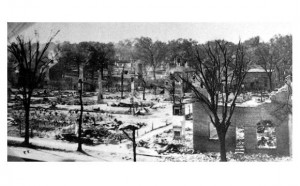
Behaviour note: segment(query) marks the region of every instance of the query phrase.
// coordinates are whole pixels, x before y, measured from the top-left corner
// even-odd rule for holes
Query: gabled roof
[[[258,65],[252,65],[248,71],[249,72],[264,73],[266,72],[265,69]],[[270,71],[273,72],[273,70]]]

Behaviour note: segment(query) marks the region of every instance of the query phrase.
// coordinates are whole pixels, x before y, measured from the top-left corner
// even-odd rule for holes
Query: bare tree
[[[43,46],[38,40],[33,44],[31,40],[25,41],[24,37],[20,36],[16,36],[16,41],[9,44],[8,51],[13,55],[16,67],[18,70],[18,83],[19,91],[22,95],[22,100],[25,112],[25,136],[24,145],[29,146],[29,132],[30,124],[29,119],[31,99],[34,89],[40,87],[44,82],[45,77],[50,64],[54,62],[56,54],[52,53],[52,56],[48,49],[51,44],[53,39],[59,32],[58,30]]]
[[[78,146],[77,151],[82,152],[84,152],[82,148],[82,130],[83,114],[83,102],[82,98],[83,88],[83,83],[82,79],[79,79],[79,83],[78,81],[79,87],[79,94],[80,108],[80,112],[78,126]]]
[[[247,59],[246,60],[243,46],[240,44],[236,45],[223,41],[209,42],[205,45],[195,47],[195,53],[196,61],[192,63],[195,70],[194,78],[198,83],[197,85],[181,76],[179,76],[192,90],[195,95],[196,100],[203,104],[207,109],[210,120],[214,126],[216,128],[220,144],[221,161],[227,161],[226,155],[225,138],[228,129],[231,123],[231,119],[236,106],[235,102],[241,90],[242,84],[247,72],[248,63],[251,61]],[[232,92],[235,95],[232,101],[229,100],[229,96]],[[201,90],[200,85],[201,83],[205,89],[205,91]]]

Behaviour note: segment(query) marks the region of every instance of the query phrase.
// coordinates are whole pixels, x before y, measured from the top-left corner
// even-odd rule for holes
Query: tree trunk
[[[92,91],[95,91],[96,87],[96,84],[94,80],[94,74],[95,76],[94,71],[93,69],[91,72],[92,85],[93,87],[92,86]]]
[[[29,119],[30,107],[30,103],[28,100],[28,103],[24,104],[25,112],[25,137],[24,144],[25,146],[29,146],[29,136],[30,138],[29,132],[30,124]]]
[[[272,77],[272,73],[270,73],[268,74],[269,82],[269,91],[271,92],[273,89]]]
[[[218,135],[220,144],[220,150],[221,160],[219,161],[224,162],[228,161],[227,160],[226,155],[226,153],[225,138],[226,134],[225,132],[220,131],[219,133],[218,131]]]
[[[97,103],[99,104],[103,102],[103,95],[102,80],[102,70],[99,70],[98,86],[98,96]]]
[[[156,79],[156,68],[153,68],[153,77],[155,81]]]
[[[80,83],[79,95],[80,103],[80,115],[79,119],[78,134],[78,146],[77,151],[83,152],[81,151],[83,151],[82,148],[82,141],[81,137],[82,129],[82,123],[83,107],[82,97],[83,85],[82,87],[83,83],[81,81]]]
[[[277,73],[277,81],[275,85],[276,86],[280,85],[281,83],[281,76],[280,67],[279,69],[278,65],[275,66]]]
[[[132,135],[133,143],[133,161],[136,162],[136,146],[135,133],[136,130],[134,129],[132,134],[133,136]]]
[[[147,100],[145,98],[145,94],[146,86],[144,83],[143,88],[143,100]]]

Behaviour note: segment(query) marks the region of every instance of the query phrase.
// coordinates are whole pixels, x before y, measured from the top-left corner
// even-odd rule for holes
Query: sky
[[[165,22],[160,23],[146,22],[105,22],[99,23],[94,22],[90,23],[35,23],[21,33],[23,35],[30,38],[34,38],[35,30],[39,35],[39,39],[44,42],[54,33],[58,30],[60,30],[60,32],[53,41],[69,41],[72,43],[77,43],[83,41],[116,42],[127,39],[132,39],[143,36],[152,38],[154,40],[167,41],[180,38],[191,38],[201,43],[205,43],[207,41],[217,39],[224,39],[236,43],[240,40],[243,41],[255,36],[260,36],[263,41],[267,41],[275,35],[278,34],[284,35],[288,34],[292,34],[292,25],[288,23],[277,23],[273,22],[263,23],[254,22],[250,23],[235,23],[231,22],[225,23],[211,23],[207,22],[203,23],[196,23],[186,22],[182,23],[174,22]]]

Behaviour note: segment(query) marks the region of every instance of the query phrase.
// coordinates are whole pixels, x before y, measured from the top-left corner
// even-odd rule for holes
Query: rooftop
[[[257,68],[252,69],[248,70],[248,72],[261,72],[259,73],[264,72],[266,71],[263,69]]]
[[[266,72],[265,69],[257,65],[253,66],[251,66],[253,67],[249,69],[248,72],[252,72],[265,73]],[[269,69],[268,71],[270,71]],[[272,69],[271,71],[273,71]]]

